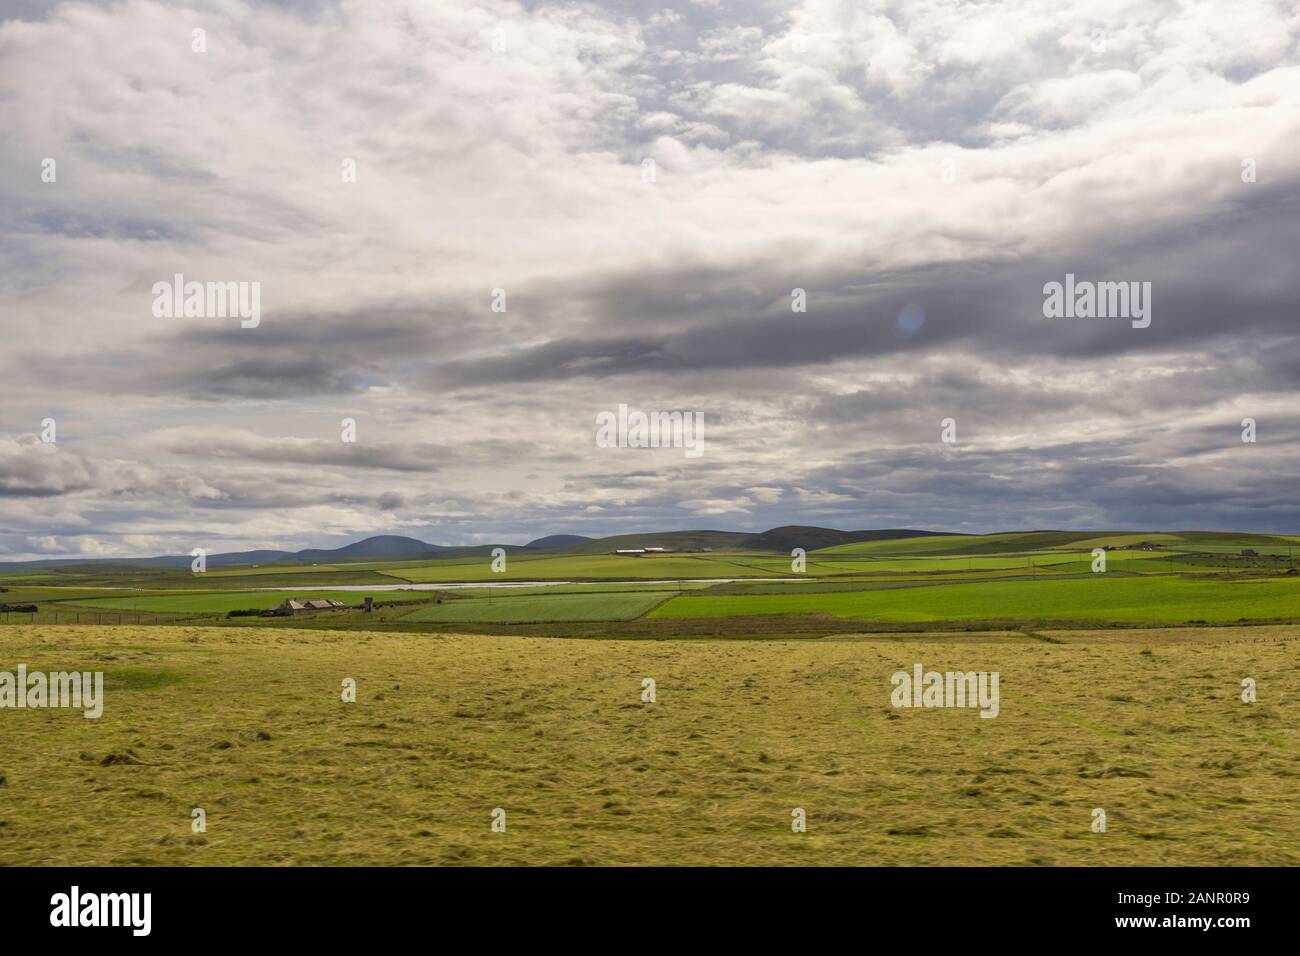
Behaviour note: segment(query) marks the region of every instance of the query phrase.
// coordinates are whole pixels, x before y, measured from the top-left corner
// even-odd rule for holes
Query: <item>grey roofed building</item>
[[[265,612],[265,616],[274,616],[289,615],[307,611],[329,610],[346,608],[348,606],[340,601],[329,599],[303,600],[287,599],[279,605]]]

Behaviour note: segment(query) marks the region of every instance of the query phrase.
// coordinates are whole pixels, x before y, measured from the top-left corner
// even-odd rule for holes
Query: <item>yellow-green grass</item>
[[[809,556],[807,574],[877,573],[906,573],[940,571],[962,571],[1050,569],[1056,571],[1089,571],[1095,557],[1090,551],[1050,551],[990,556],[938,556],[919,558],[899,558],[883,557],[866,560],[826,557],[821,552]],[[1217,560],[1222,567],[1231,568],[1239,566],[1227,554],[1220,558],[1202,558],[1192,563],[1183,552],[1112,551],[1105,554],[1107,567],[1122,567],[1128,570],[1167,571],[1171,570],[1206,569],[1208,564]]]
[[[730,595],[699,592],[673,598],[650,613],[653,618],[735,616],[793,613],[834,615],[840,617],[893,622],[1002,620],[1081,620],[1183,623],[1189,621],[1226,622],[1300,617],[1300,578],[1271,578],[1242,580],[1196,579],[1167,576],[1110,577],[1101,574],[1084,577],[938,584],[927,587],[808,594]]]
[[[279,574],[311,574],[341,571],[370,570],[367,566],[356,564],[340,564],[302,565],[272,563],[258,566],[250,565],[242,565],[234,567],[226,567],[210,568],[204,572],[206,577],[227,577],[258,576],[270,573]]]
[[[1041,565],[1048,558],[1017,555],[968,557],[962,556],[911,558],[883,557],[871,559],[839,559],[818,552],[808,557],[808,573],[825,574],[837,574],[857,572],[883,572],[904,573],[920,571],[944,571],[1016,569],[1030,568],[1032,562]],[[1051,559],[1068,560],[1069,556],[1052,555]],[[789,572],[789,562],[785,568]]]
[[[206,588],[221,589],[330,586],[347,585],[399,585],[411,583],[406,577],[364,569],[292,569],[282,574],[279,569],[260,570],[238,575],[224,575],[213,572],[189,575],[174,582],[185,588]]]
[[[139,595],[95,596],[74,602],[77,607],[122,612],[138,611],[179,614],[224,614],[234,610],[270,609],[288,599],[335,599],[351,606],[360,605],[367,595],[380,602],[418,603],[441,598],[448,603],[429,605],[428,613],[405,617],[406,621],[465,620],[503,621],[600,620],[622,620],[637,616],[679,590],[678,584],[646,584],[630,583],[572,584],[492,589],[491,604],[517,602],[498,611],[478,611],[480,600],[486,609],[489,588],[458,589],[447,593],[407,590],[341,591],[303,587],[294,591],[155,591]],[[681,591],[707,587],[701,582],[682,582]],[[575,616],[562,616],[567,609]],[[603,605],[607,611],[596,610]]]
[[[450,595],[463,598],[486,597],[490,592],[495,599],[504,595],[511,598],[532,595],[583,594],[606,594],[626,591],[640,593],[660,593],[703,589],[718,586],[707,581],[685,580],[664,582],[652,581],[569,582],[537,585],[514,585],[508,588],[462,587],[437,592],[438,596]]]
[[[586,579],[596,578],[659,579],[770,576],[779,573],[790,574],[789,559],[774,559],[772,555],[754,555],[750,554],[716,555],[699,554],[632,557],[612,555],[588,555],[533,557],[508,557],[505,573],[491,571],[491,558],[483,558],[431,561],[424,565],[407,566],[392,572],[417,583]]]
[[[106,588],[28,585],[23,583],[15,583],[7,586],[7,590],[0,594],[0,603],[10,604],[79,601],[113,596],[131,592]],[[159,591],[151,591],[150,594],[164,593]]]
[[[950,554],[984,554],[1015,553],[1047,548],[1054,549],[1071,546],[1077,541],[1093,536],[1095,532],[1048,532],[1016,532],[979,535],[941,535],[857,542],[820,549],[815,553],[819,556],[939,555]]]
[[[1300,677],[1297,627],[1091,631],[1024,635],[881,637],[815,642],[617,642],[329,632],[265,628],[18,627],[0,629],[0,669],[105,670],[109,687],[99,721],[68,710],[0,710],[0,865],[878,865],[1300,865]],[[988,720],[969,709],[894,710],[890,675],[920,662],[928,669],[999,672],[1000,714]],[[340,701],[341,681],[357,680],[357,702]],[[1257,681],[1257,703],[1239,699],[1245,677]],[[194,808],[206,811],[207,833],[190,832]],[[506,810],[506,833],[490,830],[493,808]],[[656,703],[641,702],[644,677],[656,680]],[[790,830],[795,807],[807,813],[807,833]],[[1106,833],[1092,833],[1094,807],[1106,811]]]
[[[1232,532],[1071,532],[1048,531],[968,535],[936,536],[857,542],[818,550],[815,554],[820,558],[925,555],[1003,554],[1062,549],[1082,550],[1105,546],[1130,547],[1146,541],[1171,550],[1236,553],[1245,548],[1285,553],[1288,543],[1300,544],[1300,537]]]
[[[487,598],[472,598],[425,605],[401,618],[402,623],[425,622],[471,622],[520,623],[566,621],[618,621],[635,619],[670,597],[672,592],[641,592],[542,594],[513,595],[500,592]]]
[[[1295,536],[1230,532],[1181,532],[1177,533],[1125,533],[1100,535],[1075,542],[1072,547],[1089,549],[1093,547],[1132,547],[1143,542],[1147,542],[1158,545],[1162,550],[1167,549],[1192,552],[1239,555],[1241,550],[1252,549],[1264,554],[1286,554],[1289,546],[1300,545],[1300,537]]]
[[[851,590],[866,585],[890,584],[899,582],[929,585],[937,583],[1049,578],[1067,574],[1090,574],[1087,567],[1068,565],[1059,567],[1043,566],[976,571],[955,568],[947,571],[907,572],[883,572],[875,573],[846,570],[838,574],[827,574],[825,568],[816,568],[810,563],[808,573],[773,576],[773,580],[738,579],[724,583],[694,582],[701,587],[692,588],[689,579],[682,582],[683,590],[710,590],[758,593],[770,590],[774,593],[784,592],[809,593],[819,590]],[[1113,572],[1118,575],[1129,573],[1116,567]],[[1199,567],[1200,572],[1214,569]],[[678,583],[672,582],[671,587],[676,588]]]

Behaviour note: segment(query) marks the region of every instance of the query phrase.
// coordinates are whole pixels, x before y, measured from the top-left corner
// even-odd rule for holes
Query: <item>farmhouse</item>
[[[291,599],[287,599],[276,607],[264,612],[262,616],[285,616],[305,612],[342,609],[347,607],[343,602],[330,599],[323,599],[302,601]]]
[[[342,602],[330,599],[322,599],[320,600],[311,600],[304,602],[308,610],[328,610],[345,608],[347,606]]]

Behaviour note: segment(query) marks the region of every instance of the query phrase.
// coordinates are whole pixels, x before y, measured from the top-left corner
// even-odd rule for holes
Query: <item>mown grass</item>
[[[13,627],[0,629],[0,668],[101,669],[109,674],[104,716],[96,722],[69,711],[0,709],[0,864],[103,865],[909,864],[1198,865],[1300,864],[1300,670],[1295,667],[1300,627],[1044,632],[1058,644],[1019,634],[856,635],[845,641],[621,642],[335,632],[258,628]],[[990,721],[969,710],[893,710],[889,675],[918,663],[937,670],[998,670],[1002,712]],[[1259,701],[1248,705],[1238,697],[1245,676],[1257,680]],[[339,700],[344,677],[357,680],[357,703]],[[207,833],[191,833],[191,810],[207,812]],[[806,810],[808,832],[791,832],[791,810]],[[645,676],[657,681],[657,702],[640,701]],[[506,809],[507,832],[490,831],[491,812]],[[1107,832],[1091,832],[1093,808],[1106,810]]]

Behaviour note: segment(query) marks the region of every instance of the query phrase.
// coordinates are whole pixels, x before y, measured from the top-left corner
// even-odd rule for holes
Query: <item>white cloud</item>
[[[1018,333],[999,341],[1003,355],[979,340],[991,306],[970,300],[961,336],[920,338],[911,352],[865,355],[854,345],[898,313],[877,304],[904,285],[928,300],[1042,256],[1063,266],[1120,241],[1158,251],[1238,223],[1251,232],[1266,214],[1245,190],[1287,190],[1300,148],[1300,18],[1288,4],[1106,0],[1085,10],[1048,1],[951,4],[803,0],[780,17],[712,6],[648,15],[643,24],[616,6],[524,5],[505,1],[327,3],[317,12],[234,1],[204,11],[208,53],[189,47],[194,14],[186,9],[138,1],[102,5],[69,1],[41,20],[0,24],[7,148],[0,153],[0,517],[18,536],[0,548],[79,535],[117,547],[129,539],[158,549],[195,528],[258,546],[292,536],[430,528],[440,535],[536,534],[661,524],[666,513],[792,518],[903,514],[924,492],[878,490],[890,477],[874,471],[913,443],[907,410],[940,394],[943,374],[986,366],[1019,394],[1054,397],[1066,375],[1165,394],[1075,329],[1026,356],[1012,345],[1042,329],[1009,310]],[[709,450],[702,466],[595,455],[588,411],[648,397],[709,413]],[[149,315],[150,284],[182,270],[189,278],[261,281],[264,321],[256,331]],[[1229,259],[1219,280],[1243,309],[1266,314],[1274,302],[1295,302],[1282,273],[1246,276],[1250,262],[1276,254],[1281,236],[1225,239],[1183,274],[1207,274]],[[1267,380],[1251,363],[1281,354],[1286,344],[1243,329],[1235,356],[1209,369],[1204,339],[1159,357],[1175,376],[1235,383]],[[1124,416],[1074,410],[1073,436],[1032,410],[1011,429],[1044,442],[1096,441],[1122,459]],[[892,415],[863,424],[814,420],[862,392],[889,396]],[[58,407],[61,433],[78,437],[52,450],[19,436]],[[362,419],[362,441],[354,449],[337,440],[344,415]],[[1172,431],[1192,414],[1152,411],[1144,426]],[[789,313],[789,287],[809,290],[810,313]],[[499,361],[505,372],[478,378],[448,372]],[[1244,156],[1258,161],[1261,180],[1245,187],[1238,172]],[[830,341],[824,352],[794,362],[799,345]],[[488,309],[492,288],[510,293],[506,313]],[[57,183],[38,179],[43,157],[58,161]],[[641,181],[641,159],[661,167],[655,184]],[[356,159],[357,183],[341,182],[340,164]],[[943,472],[917,468],[918,485],[941,481]],[[844,316],[860,316],[862,334],[844,332]],[[955,182],[940,178],[945,159],[955,162]],[[895,399],[891,381],[916,383]]]

